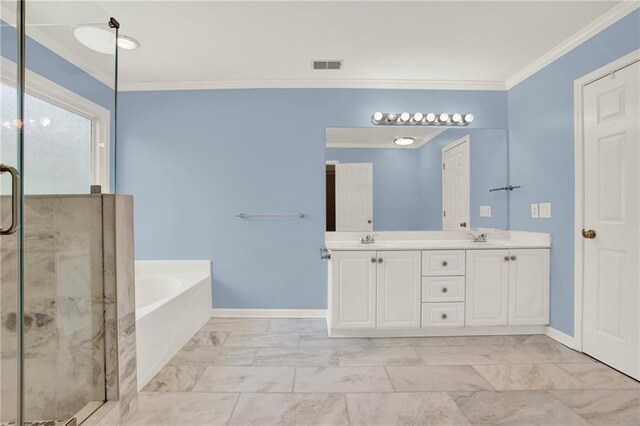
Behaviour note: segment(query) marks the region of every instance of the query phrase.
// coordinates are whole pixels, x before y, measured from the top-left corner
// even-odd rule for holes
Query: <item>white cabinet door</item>
[[[333,251],[331,262],[331,296],[332,328],[375,328],[376,324],[376,255],[375,251]]]
[[[509,251],[505,250],[468,250],[466,258],[467,265],[466,288],[465,325],[473,326],[507,325],[508,316]]]
[[[509,272],[509,325],[545,325],[549,323],[549,249],[522,249],[510,251]]]
[[[377,251],[377,328],[420,328],[421,292],[421,251]]]

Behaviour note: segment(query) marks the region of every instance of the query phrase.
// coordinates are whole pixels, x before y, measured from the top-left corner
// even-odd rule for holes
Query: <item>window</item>
[[[90,186],[94,184],[102,185],[103,192],[109,192],[109,138],[110,114],[108,110],[34,73],[28,72],[26,79],[27,83],[27,91],[25,98],[24,188],[26,194],[85,194],[90,192]],[[12,165],[17,160],[15,125],[8,119],[9,115],[3,112],[15,111],[16,99],[15,81],[9,76],[4,75],[0,87],[0,111],[3,111],[0,132],[0,160]],[[11,182],[3,182],[3,192],[7,190],[4,186]],[[3,72],[11,67],[3,67]]]

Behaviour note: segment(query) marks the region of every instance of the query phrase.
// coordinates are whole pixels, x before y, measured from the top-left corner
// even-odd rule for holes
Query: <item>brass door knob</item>
[[[460,227],[465,228],[467,227],[467,223],[466,222],[462,222],[461,224],[460,222]]]
[[[597,235],[595,230],[588,230],[582,229],[582,236],[587,239],[595,239]]]

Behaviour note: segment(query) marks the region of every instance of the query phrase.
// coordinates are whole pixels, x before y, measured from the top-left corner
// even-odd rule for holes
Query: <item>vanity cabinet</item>
[[[498,334],[538,332],[549,323],[549,247],[513,248],[416,249],[414,244],[412,248],[380,250],[333,250],[330,264],[329,313],[331,336],[366,336],[423,335]]]
[[[332,256],[332,266],[331,270],[332,290],[331,303],[332,327],[339,329],[370,328],[420,328],[421,310],[420,312],[421,295],[420,264],[421,260],[420,251],[337,251]]]
[[[421,282],[420,278],[421,258],[419,251],[380,251],[376,253],[378,258],[377,279],[377,328],[419,328],[421,319]]]
[[[519,249],[515,250],[467,250],[465,325],[470,326],[523,325],[544,325],[549,323],[549,249]]]
[[[331,303],[332,327],[349,329],[376,328],[376,289],[377,263],[375,251],[338,251],[332,253],[331,268]]]

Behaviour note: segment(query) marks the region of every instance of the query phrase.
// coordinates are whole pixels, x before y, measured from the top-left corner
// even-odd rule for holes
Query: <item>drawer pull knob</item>
[[[514,261],[518,258],[514,255],[512,255],[510,258],[510,260]]]
[[[371,261],[372,263],[376,263],[376,258],[375,257],[371,257]]]
[[[382,258],[378,258],[377,261],[379,263],[383,263],[383,259]]]
[[[442,288],[442,293],[447,293],[448,289],[445,287]]]
[[[442,261],[442,266],[444,267],[448,266],[448,262],[445,260],[446,261]]]
[[[504,260],[507,261],[509,261],[509,256],[504,256]]]
[[[446,313],[443,313],[441,316],[442,319],[445,320],[446,320],[448,316],[447,315]]]

